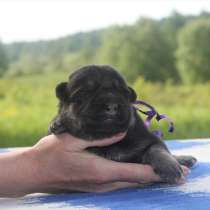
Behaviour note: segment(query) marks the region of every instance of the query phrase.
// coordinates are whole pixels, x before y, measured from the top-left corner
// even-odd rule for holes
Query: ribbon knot
[[[169,125],[168,132],[173,132],[174,130],[174,125],[173,120],[166,115],[164,114],[159,114],[154,107],[144,101],[140,100],[138,100],[132,103],[134,105],[135,109],[144,114],[147,116],[146,120],[144,122],[146,127],[150,126],[152,120],[155,116],[155,118],[158,122],[163,119],[167,121]],[[152,132],[157,136],[161,138],[163,137],[163,133],[161,131],[157,130]],[[138,105],[142,105],[145,106],[151,110],[148,111],[144,111],[139,108]]]

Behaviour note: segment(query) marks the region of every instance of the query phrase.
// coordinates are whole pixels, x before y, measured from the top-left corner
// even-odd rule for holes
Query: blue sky
[[[210,1],[206,0],[128,0],[52,0],[4,0],[0,0],[0,37],[3,42],[23,41],[33,41],[41,39],[51,39],[81,31],[86,31],[94,29],[101,28],[114,24],[125,24],[132,23],[141,16],[147,16],[155,18],[160,18],[169,15],[174,10],[175,10],[183,14],[197,14],[203,10],[210,11]]]

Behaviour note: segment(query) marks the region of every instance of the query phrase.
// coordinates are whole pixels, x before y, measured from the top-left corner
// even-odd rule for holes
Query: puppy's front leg
[[[149,148],[148,148],[143,157],[143,163],[150,164],[153,168],[156,173],[160,176],[162,180],[167,182],[170,183],[175,183],[182,177],[183,173],[181,166],[177,160],[172,156],[164,144],[165,143],[160,142],[155,144],[154,144]]]

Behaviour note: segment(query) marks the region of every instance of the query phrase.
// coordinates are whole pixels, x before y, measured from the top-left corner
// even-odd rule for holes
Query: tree
[[[134,44],[133,27],[131,26],[112,26],[114,27],[110,27],[105,33],[104,32],[102,45],[99,51],[98,58],[98,60],[102,63],[113,65],[115,67],[126,77],[128,81],[134,81],[138,72],[137,73],[138,68],[136,60],[137,50],[135,42]]]
[[[171,15],[160,20],[159,23],[161,31],[162,31],[165,38],[169,43],[173,51],[177,46],[177,41],[176,36],[177,38],[177,32],[184,26],[187,21],[192,19],[192,17],[190,16],[184,16],[179,13],[175,11],[173,11]]]
[[[210,50],[209,46],[210,40],[210,19],[199,19],[191,22],[186,25],[180,32],[178,36],[178,48],[176,53],[177,59],[177,66],[181,77],[183,82],[186,83],[204,82],[210,80]]]
[[[34,57],[30,54],[26,55],[27,54],[22,54],[19,59],[15,62],[11,64],[9,69],[7,73],[8,76],[19,76],[27,74],[35,74],[43,72],[43,68],[44,64],[39,58]]]
[[[177,77],[177,73],[173,65],[173,56],[168,53],[169,49],[169,46],[166,40],[165,40],[157,22],[151,19],[145,18],[141,18],[135,25],[131,26],[116,27],[111,30],[106,35],[101,49],[103,60],[104,61],[117,67],[125,76],[130,82],[134,82],[139,75],[143,76],[146,80],[155,81],[165,81],[170,78],[176,81]]]
[[[8,61],[5,51],[3,44],[0,42],[0,76],[2,76],[4,74],[8,67]]]
[[[173,57],[171,53],[169,53],[170,47],[161,30],[158,22],[147,18],[145,18],[136,23],[136,37],[137,41],[136,42],[138,46],[138,53],[139,73],[144,76],[145,80],[155,81],[159,81],[164,82],[170,79],[174,81],[178,81],[178,75],[176,70],[173,64]]]

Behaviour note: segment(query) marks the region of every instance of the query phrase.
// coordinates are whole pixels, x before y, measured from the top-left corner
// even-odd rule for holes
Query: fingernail
[[[188,175],[192,172],[191,171],[189,168],[187,171],[187,175]]]
[[[186,179],[182,177],[178,180],[177,179],[177,184],[184,184],[186,181]]]
[[[183,184],[187,181],[183,180],[180,180],[179,182],[178,180],[178,184]]]
[[[180,179],[180,180],[185,182],[186,180],[186,179],[183,175]]]
[[[194,161],[193,159],[193,165],[197,163],[197,162],[196,158]]]

